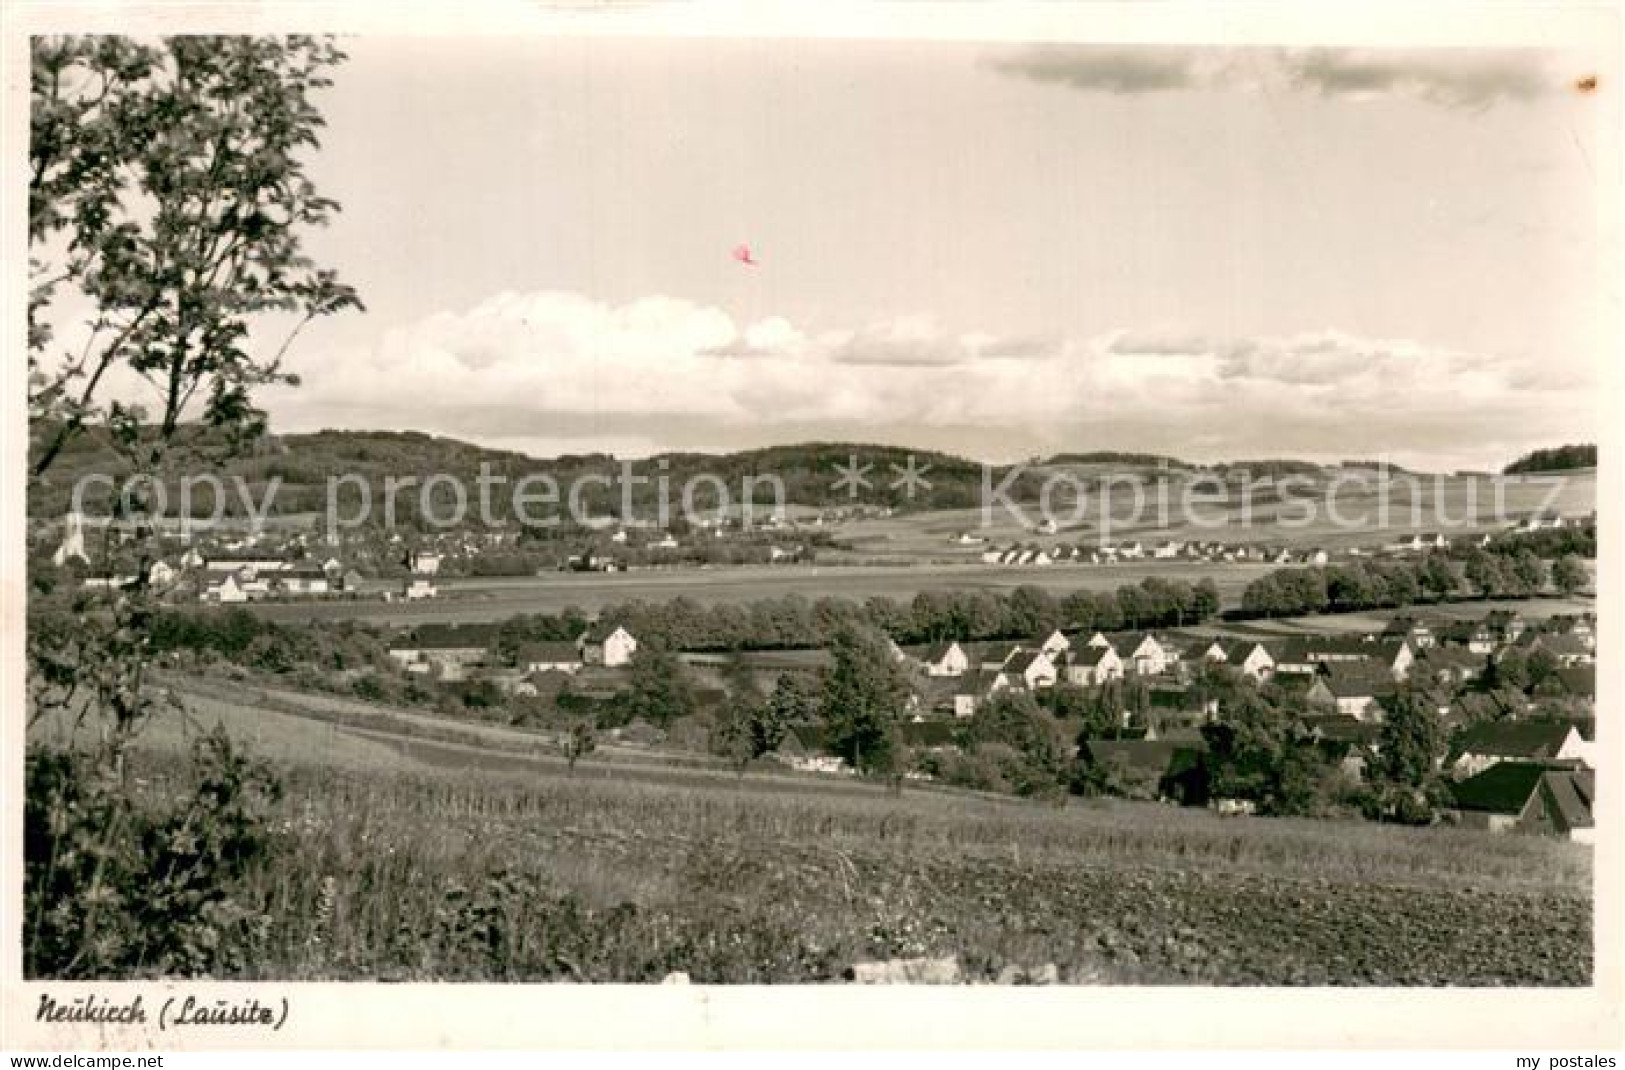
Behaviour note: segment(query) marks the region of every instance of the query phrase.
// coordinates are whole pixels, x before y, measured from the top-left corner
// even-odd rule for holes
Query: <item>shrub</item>
[[[171,975],[194,976],[244,971],[268,921],[246,908],[237,894],[240,879],[272,850],[267,813],[281,791],[269,769],[238,754],[222,729],[198,740],[191,759],[195,785],[190,794],[169,800],[137,799],[112,764],[73,750],[47,750],[28,755],[25,815],[25,975],[64,979]]]

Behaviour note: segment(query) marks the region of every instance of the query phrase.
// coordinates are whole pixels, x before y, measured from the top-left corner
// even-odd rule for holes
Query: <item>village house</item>
[[[1482,676],[1486,666],[1486,658],[1467,649],[1451,646],[1433,646],[1412,664],[1411,675],[1414,680],[1425,680],[1437,684],[1453,686],[1469,682]]]
[[[442,563],[442,554],[420,551],[411,556],[406,563],[409,569],[414,573],[430,576],[437,575]]]
[[[458,625],[424,624],[398,639],[388,649],[388,654],[407,672],[434,675],[445,681],[460,681],[467,678],[471,670],[485,665],[495,633],[494,625]]]
[[[1049,654],[1040,649],[1021,648],[1014,653],[1001,669],[1001,673],[1030,692],[1055,685],[1058,674],[1056,664]]]
[[[1085,643],[1072,648],[1065,653],[1062,664],[1066,682],[1080,686],[1099,686],[1109,681],[1122,679],[1124,674],[1123,662],[1111,645],[1099,647]]]
[[[1550,767],[1536,762],[1506,761],[1451,786],[1454,803],[1450,816],[1462,826],[1500,832],[1554,835],[1585,843],[1595,843],[1595,829],[1592,811],[1595,797],[1595,778],[1591,770]]]
[[[242,554],[209,554],[204,561],[204,568],[211,572],[241,572],[245,569],[254,574],[282,571],[294,567],[292,563],[279,554],[263,553],[244,553]]]
[[[586,664],[613,668],[623,666],[629,663],[638,646],[636,639],[624,627],[599,624],[588,629],[578,640],[583,659]]]
[[[1381,721],[1382,709],[1379,699],[1392,694],[1396,687],[1392,676],[1377,666],[1331,662],[1325,664],[1305,696],[1311,704],[1333,707],[1340,714],[1364,721]]]
[[[583,667],[581,651],[574,643],[566,641],[542,641],[527,644],[519,649],[516,659],[517,667],[526,674],[548,672],[575,674]]]
[[[437,596],[437,589],[429,574],[415,574],[403,581],[402,590],[402,596],[408,600],[430,599]]]
[[[273,589],[279,593],[292,595],[325,594],[330,591],[330,582],[328,574],[320,568],[304,567],[294,567],[274,573],[272,577]]]
[[[1058,629],[1054,629],[1038,644],[1038,648],[1053,657],[1065,652],[1071,647],[1071,641]]]
[[[1233,640],[1220,644],[1220,657],[1216,659],[1235,668],[1243,674],[1257,682],[1264,682],[1274,675],[1275,661],[1263,643],[1252,640]]]
[[[1514,610],[1492,610],[1484,617],[1483,624],[1499,643],[1508,644],[1516,642],[1528,627],[1528,622]]]
[[[1161,675],[1179,660],[1178,651],[1170,644],[1164,644],[1153,633],[1128,633],[1120,638],[1114,637],[1108,645],[1127,653],[1121,655],[1125,668],[1137,675]]]
[[[1446,764],[1455,776],[1472,776],[1503,762],[1584,762],[1590,755],[1589,748],[1577,728],[1572,723],[1540,720],[1494,721],[1477,724],[1465,729],[1453,745]]]
[[[1381,634],[1381,639],[1391,641],[1400,641],[1408,643],[1412,648],[1420,651],[1430,649],[1436,645],[1436,638],[1431,627],[1413,616],[1401,615],[1391,619]]]
[[[958,677],[969,671],[970,665],[969,656],[957,641],[949,641],[933,644],[928,648],[921,659],[928,677]]]
[[[1146,798],[1167,800],[1185,805],[1205,805],[1207,801],[1207,779],[1203,759],[1207,744],[1199,739],[1092,739],[1084,741],[1080,747],[1079,757],[1117,787]]]
[[[1516,645],[1528,654],[1541,649],[1555,658],[1562,667],[1592,664],[1595,660],[1593,652],[1580,638],[1572,634],[1526,631],[1520,637]]]

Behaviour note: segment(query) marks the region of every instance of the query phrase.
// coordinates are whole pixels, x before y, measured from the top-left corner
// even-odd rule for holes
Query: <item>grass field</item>
[[[1587,984],[1591,973],[1590,852],[1577,844],[1446,829],[1417,830],[1353,823],[1236,818],[1146,804],[1070,802],[1064,807],[913,787],[898,797],[856,780],[589,762],[571,775],[562,762],[520,752],[307,720],[276,709],[216,705],[198,710],[278,761],[288,789],[277,806],[275,854],[248,877],[249,906],[268,920],[241,979],[544,980],[653,981],[680,969],[700,983],[838,981],[855,961],[953,955],[971,980],[1052,964],[1073,983],[1300,984]],[[161,791],[187,733],[156,723],[143,739],[136,770]]]

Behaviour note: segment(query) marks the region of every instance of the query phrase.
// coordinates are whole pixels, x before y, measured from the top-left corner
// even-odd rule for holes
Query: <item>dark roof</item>
[[[1047,657],[1042,650],[1020,649],[1004,665],[1004,671],[1021,676],[1036,661],[1041,657]]]
[[[517,660],[521,665],[535,663],[553,664],[562,663],[579,663],[581,659],[580,652],[574,643],[567,641],[542,641],[527,644],[518,651]]]
[[[1380,735],[1381,727],[1375,723],[1362,721],[1345,715],[1318,717],[1304,717],[1304,725],[1319,738],[1330,741],[1363,744],[1373,743]]]
[[[1574,666],[1558,668],[1553,677],[1564,692],[1579,697],[1594,698],[1596,693],[1596,670],[1594,665],[1576,665]]]
[[[1495,721],[1505,717],[1521,713],[1528,703],[1522,692],[1503,689],[1492,692],[1466,692],[1457,696],[1452,703],[1452,714],[1458,718],[1470,721]]]
[[[1491,721],[1472,726],[1463,732],[1453,749],[1455,755],[1472,753],[1511,758],[1541,759],[1554,757],[1571,731],[1576,730],[1570,722],[1541,720]]]
[[[1536,647],[1546,650],[1555,655],[1572,656],[1585,656],[1592,653],[1578,637],[1567,633],[1545,633],[1537,635],[1533,643]]]
[[[1480,671],[1484,669],[1486,664],[1486,655],[1474,653],[1463,648],[1435,646],[1424,651],[1419,659],[1423,668],[1436,671],[1440,669],[1471,670]]]
[[[1236,664],[1244,661],[1251,655],[1255,648],[1263,646],[1258,640],[1246,639],[1225,641],[1221,645],[1227,659],[1227,663]],[[1274,660],[1273,656],[1266,646],[1264,654]]]
[[[1092,667],[1098,665],[1109,652],[1115,652],[1109,647],[1090,647],[1085,645],[1072,648],[1068,655],[1069,664]]]
[[[425,623],[417,627],[398,646],[413,646],[420,649],[456,649],[473,648],[488,649],[494,640],[497,629],[495,625],[483,624],[451,624]]]
[[[1380,696],[1392,693],[1398,688],[1390,673],[1379,665],[1360,663],[1347,664],[1333,662],[1325,665],[1322,671],[1322,678],[1328,689],[1336,697]]]
[[[960,645],[956,640],[948,640],[930,644],[924,651],[923,660],[935,663],[940,661],[955,647]]]
[[[1520,815],[1538,791],[1546,807],[1547,816],[1560,831],[1592,827],[1594,823],[1591,807],[1594,796],[1594,777],[1587,771],[1555,768],[1527,762],[1501,762],[1479,774],[1451,787],[1458,809],[1507,815]]]
[[[624,627],[618,622],[598,622],[591,625],[583,635],[583,641],[587,643],[602,643],[619,628]]]
[[[903,740],[906,745],[917,747],[942,747],[956,745],[956,739],[953,725],[944,721],[904,722],[901,732]]]
[[[1541,788],[1546,797],[1555,824],[1564,830],[1593,827],[1594,823],[1591,807],[1595,781],[1587,774],[1582,784],[1582,773],[1566,770],[1550,770],[1542,777]]]
[[[1547,770],[1541,765],[1523,762],[1500,762],[1475,776],[1451,785],[1451,791],[1459,809],[1502,814],[1519,814],[1525,808]]]
[[[1122,762],[1135,769],[1166,776],[1198,763],[1207,745],[1202,741],[1168,740],[1108,740],[1092,739],[1084,742],[1083,747],[1089,759],[1100,765]]]

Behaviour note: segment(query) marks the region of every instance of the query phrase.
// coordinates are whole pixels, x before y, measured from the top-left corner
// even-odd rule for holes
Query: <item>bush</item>
[[[237,974],[250,967],[268,919],[245,907],[238,894],[241,878],[272,852],[267,812],[281,791],[269,769],[238,754],[222,729],[196,742],[192,762],[195,785],[189,795],[167,800],[137,800],[112,763],[75,751],[45,750],[27,758],[25,818],[25,975],[34,978],[76,979]]]

